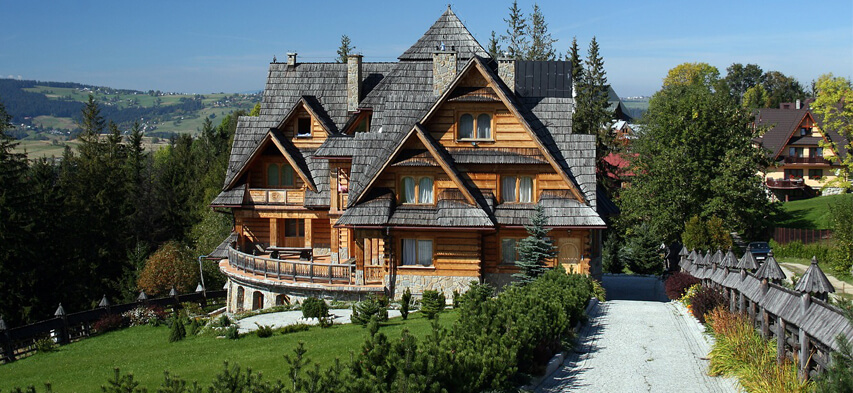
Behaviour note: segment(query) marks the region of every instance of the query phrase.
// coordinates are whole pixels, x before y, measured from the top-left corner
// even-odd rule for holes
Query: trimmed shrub
[[[408,316],[412,295],[410,289],[406,287],[406,291],[402,294],[401,299],[401,309],[400,309],[403,320],[406,320]]]
[[[363,326],[367,324],[370,320],[375,318],[378,322],[384,322],[388,320],[388,313],[387,309],[377,297],[373,295],[369,295],[365,300],[357,303],[352,306],[352,315],[351,319],[353,323],[359,324]]]
[[[286,334],[310,330],[310,326],[306,324],[302,324],[300,323],[298,324],[288,325],[278,330],[282,333],[280,334]]]
[[[705,314],[716,308],[727,304],[727,300],[724,294],[720,290],[705,286],[701,286],[701,288],[693,297],[691,301],[691,309],[693,316],[703,324],[706,322],[705,318]]]
[[[121,328],[124,324],[124,319],[121,315],[115,314],[107,314],[93,324],[92,327],[97,333],[104,333]]]
[[[771,239],[769,244],[772,249],[775,258],[790,258],[811,259],[814,255],[821,262],[826,262],[830,261],[833,248],[830,242],[823,242],[804,244],[799,241],[795,241],[782,245]]]
[[[601,282],[598,280],[591,280],[593,296],[599,301],[602,302],[606,302],[606,291]]]
[[[182,319],[176,314],[172,321],[171,325],[171,329],[170,333],[169,342],[174,342],[182,340],[186,337],[186,330]]]
[[[256,324],[258,328],[256,331],[256,335],[260,338],[267,338],[272,336],[273,334],[273,330],[271,326],[267,325],[262,325],[255,323]]]
[[[302,307],[303,318],[323,318],[328,316],[328,306],[324,300],[318,298],[310,297],[303,302]]]
[[[238,339],[240,336],[238,327],[235,325],[230,325],[229,327],[225,329],[225,333],[224,336],[228,339]]]
[[[700,283],[699,279],[687,273],[677,272],[668,277],[665,283],[665,289],[667,296],[670,300],[678,300],[686,293],[687,289],[693,285]]]
[[[445,308],[446,304],[445,296],[442,292],[434,290],[425,290],[422,296],[421,307],[421,311],[427,319],[433,319]]]

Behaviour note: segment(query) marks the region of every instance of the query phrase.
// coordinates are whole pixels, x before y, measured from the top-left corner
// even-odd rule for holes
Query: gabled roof
[[[262,140],[258,143],[256,147],[246,158],[243,162],[241,167],[236,170],[230,182],[226,184],[225,189],[231,189],[235,184],[248,169],[249,165],[255,157],[262,153],[267,144],[271,142],[275,145],[298,175],[306,184],[311,191],[317,191],[317,187],[314,182],[307,164],[299,149],[294,146],[291,141],[284,137],[283,133],[279,130],[275,128],[270,128]]]
[[[809,267],[803,275],[797,282],[795,290],[800,292],[807,293],[825,294],[835,292],[834,288],[820,268],[818,264],[817,260],[814,256]]]
[[[283,129],[285,124],[293,119],[300,107],[305,108],[311,116],[317,119],[328,136],[330,136],[337,133],[337,128],[333,121],[329,118],[328,114],[316,98],[317,97],[305,95],[300,98],[280,121],[276,128]]]
[[[431,60],[433,53],[440,49],[443,44],[445,50],[456,50],[458,58],[466,60],[475,56],[488,57],[488,54],[448,6],[447,10],[440,17],[417,42],[397,58],[402,61],[423,60]]]
[[[755,274],[756,278],[760,279],[777,280],[782,280],[786,278],[786,276],[782,270],[778,263],[773,256],[771,252],[767,257],[761,267],[757,270]]]
[[[768,126],[772,127],[760,138],[762,146],[769,150],[769,157],[776,158],[781,153],[790,138],[809,114],[808,110],[802,109],[798,110],[794,109],[774,109],[760,109],[756,117],[756,122],[758,126]]]
[[[758,269],[758,264],[754,256],[751,251],[746,251],[741,258],[738,263],[737,267],[743,269],[750,270],[754,271],[754,270]]]

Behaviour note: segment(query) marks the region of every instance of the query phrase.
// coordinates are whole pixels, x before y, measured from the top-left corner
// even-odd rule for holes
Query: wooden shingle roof
[[[767,257],[761,267],[756,271],[755,276],[760,279],[777,280],[783,280],[787,277],[782,270],[778,263],[773,256],[771,252]]]
[[[834,288],[820,268],[818,264],[817,259],[813,257],[810,265],[804,274],[797,282],[795,289],[797,291],[805,293],[827,294],[836,292]]]
[[[466,60],[475,56],[488,57],[488,53],[476,40],[449,7],[417,42],[397,58],[402,61],[432,60],[432,55],[444,45],[444,50],[456,50],[459,58]]]

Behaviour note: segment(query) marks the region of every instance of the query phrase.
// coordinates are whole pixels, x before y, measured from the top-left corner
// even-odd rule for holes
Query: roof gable
[[[314,183],[307,165],[302,155],[296,147],[290,141],[286,139],[281,131],[272,127],[263,139],[258,143],[256,147],[237,171],[229,183],[227,183],[225,189],[231,189],[251,166],[255,158],[261,154],[269,143],[273,143],[275,145],[297,174],[306,184],[311,191],[317,192],[317,188]]]
[[[758,118],[756,123],[760,126],[772,126],[762,137],[761,142],[762,146],[770,151],[769,156],[775,159],[782,151],[792,136],[809,114],[807,110],[769,109],[761,109],[758,114]]]
[[[334,123],[330,118],[317,99],[313,96],[303,95],[293,106],[282,119],[276,128],[282,130],[288,122],[292,121],[298,114],[301,107],[309,113],[311,117],[317,120],[328,136],[330,136],[336,133],[337,129]]]
[[[446,50],[456,50],[460,59],[469,59],[475,56],[489,57],[488,54],[448,6],[447,10],[436,21],[417,42],[397,58],[402,61],[421,60],[431,60],[433,53],[443,45]]]

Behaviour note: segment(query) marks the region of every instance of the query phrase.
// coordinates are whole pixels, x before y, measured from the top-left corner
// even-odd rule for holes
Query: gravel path
[[[663,290],[659,280],[651,277],[605,276],[604,284],[610,300],[593,308],[589,321],[579,332],[578,348],[568,356],[561,368],[544,380],[536,390],[540,392],[738,392],[738,385],[735,380],[708,376],[706,357],[711,348],[710,338],[704,334],[701,325],[678,303],[663,301]]]
[[[268,325],[277,328],[299,323],[315,325],[319,322],[315,318],[305,319],[302,318],[302,311],[286,311],[284,312],[270,313],[257,315],[245,318],[238,321],[239,333],[243,334],[257,330],[258,325]],[[351,322],[352,309],[332,309],[328,311],[333,317],[334,324],[346,324]],[[388,310],[389,318],[400,317],[400,310]]]

